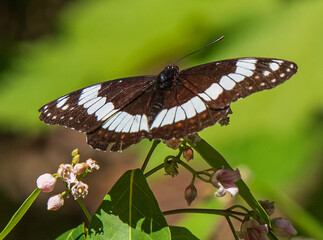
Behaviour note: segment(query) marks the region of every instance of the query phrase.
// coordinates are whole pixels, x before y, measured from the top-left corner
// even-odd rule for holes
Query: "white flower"
[[[38,177],[36,181],[37,187],[43,192],[51,192],[54,188],[56,181],[56,179],[53,175],[49,173],[45,173]]]
[[[220,197],[224,196],[228,191],[232,196],[232,197],[236,195],[239,191],[237,186],[233,183],[237,181],[242,178],[238,169],[234,170],[224,169],[219,169],[211,175],[210,180],[213,185],[219,188],[217,192],[215,194],[216,197]]]
[[[76,174],[72,165],[70,164],[61,164],[57,172],[59,176],[63,178],[68,184],[68,187],[70,187],[70,184],[78,182],[77,181]]]
[[[100,166],[98,165],[96,161],[90,158],[87,160],[86,159],[85,166],[86,166],[88,171],[91,172],[94,170],[99,170]]]
[[[62,207],[64,204],[64,200],[61,194],[56,194],[58,195],[51,196],[48,200],[47,205],[47,209],[53,211],[55,211]]]
[[[80,181],[74,185],[71,190],[71,194],[74,196],[74,199],[80,198],[80,197],[84,198],[88,193],[88,185],[84,183],[81,181]]]

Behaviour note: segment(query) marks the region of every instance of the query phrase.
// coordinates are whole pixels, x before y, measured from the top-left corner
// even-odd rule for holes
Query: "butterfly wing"
[[[232,59],[209,63],[197,66],[181,71],[179,79],[193,92],[201,98],[205,100],[211,108],[217,109],[226,107],[232,102],[245,97],[255,92],[273,88],[282,83],[288,79],[297,72],[297,66],[295,63],[279,59],[263,58],[238,58],[236,59]]]
[[[238,58],[209,63],[184,70],[180,72],[177,83],[175,85],[162,110],[156,117],[151,127],[151,133],[154,138],[170,139],[171,138],[180,138],[199,131],[218,122],[226,117],[231,112],[230,103],[247,96],[255,92],[272,88],[282,83],[291,77],[297,70],[297,65],[291,62],[277,59],[259,58]]]
[[[41,113],[39,118],[44,122],[51,125],[62,125],[82,132],[89,133],[97,132],[107,121],[119,113],[119,112],[144,93],[156,82],[156,76],[140,76],[114,80],[97,84],[78,90],[63,96],[45,105],[39,109]],[[98,148],[90,139],[91,145]]]

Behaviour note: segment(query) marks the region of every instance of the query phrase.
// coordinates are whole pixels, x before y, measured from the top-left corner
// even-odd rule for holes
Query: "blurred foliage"
[[[257,189],[258,196],[279,202],[279,195],[267,196],[268,191],[262,190],[262,182],[274,189],[281,189],[283,195],[294,194],[296,202],[306,195],[306,189],[296,188],[308,180],[318,185],[323,183],[313,166],[318,166],[323,157],[323,140],[322,117],[323,105],[321,73],[321,57],[323,53],[322,9],[323,1],[272,1],[266,0],[230,1],[184,1],[139,1],[110,1],[81,1],[71,4],[62,11],[57,24],[57,33],[32,42],[22,42],[15,48],[16,56],[10,60],[10,67],[0,73],[0,131],[4,133],[27,134],[39,134],[45,130],[53,129],[38,121],[37,109],[48,102],[71,91],[98,82],[128,76],[158,74],[165,65],[223,35],[226,39],[201,52],[182,60],[179,64],[181,68],[232,57],[252,56],[280,58],[296,62],[300,70],[293,78],[276,89],[256,94],[232,105],[231,124],[227,127],[214,126],[202,132],[201,136],[225,156],[228,161],[237,166],[242,164],[251,170],[253,179],[251,188]],[[207,237],[208,232],[204,227],[192,228],[192,232],[203,239]],[[133,148],[147,151],[147,139]],[[322,213],[315,215],[323,222],[322,206],[310,210]],[[322,202],[323,194],[317,194],[314,202]],[[156,154],[165,154],[165,148],[159,148]],[[186,219],[184,223],[193,222],[194,216]],[[206,227],[211,224],[200,224]]]

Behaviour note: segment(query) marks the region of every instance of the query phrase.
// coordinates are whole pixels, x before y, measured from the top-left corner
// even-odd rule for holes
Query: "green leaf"
[[[90,222],[89,238],[94,239],[171,239],[171,235],[170,230],[154,196],[147,183],[146,179],[140,169],[127,171],[117,182],[106,196]]]
[[[31,194],[23,203],[15,213],[7,225],[0,234],[0,239],[2,239],[6,237],[7,235],[15,226],[21,219],[30,207],[37,197],[41,191],[37,188]]]
[[[196,143],[192,144],[189,139],[187,139],[189,143],[201,156],[210,166],[216,169],[218,169],[224,167],[224,168],[233,170],[233,169],[220,153],[218,152],[211,146],[205,141],[202,139]],[[265,211],[251,193],[250,189],[248,187],[242,179],[235,183],[239,189],[239,194],[248,204],[253,210],[257,212],[262,219],[263,220],[270,226],[271,226],[270,220],[266,212]]]
[[[76,227],[67,231],[55,239],[58,240],[85,240],[86,233],[84,225],[84,222]]]
[[[175,240],[198,240],[198,238],[193,235],[189,230],[183,227],[174,226],[170,226],[171,234],[172,238],[170,239]]]

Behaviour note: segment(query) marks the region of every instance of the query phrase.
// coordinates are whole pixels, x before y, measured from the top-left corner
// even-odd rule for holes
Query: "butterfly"
[[[122,78],[95,84],[72,92],[50,102],[39,109],[41,113],[39,119],[49,125],[61,125],[87,134],[87,143],[95,149],[106,150],[110,146],[110,151],[121,151],[145,138],[169,140],[174,138],[178,139],[197,132],[218,122],[226,122],[228,114],[232,113],[229,105],[235,101],[256,92],[273,88],[287,80],[297,72],[297,65],[292,62],[279,59],[265,58],[237,58],[207,63],[180,71],[178,67],[174,64],[165,67],[163,71],[158,75],[141,76]]]

